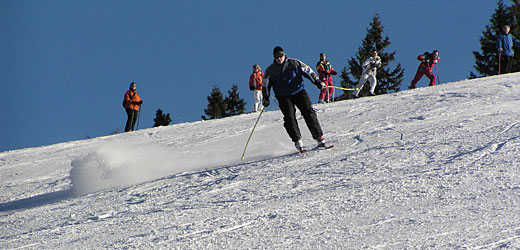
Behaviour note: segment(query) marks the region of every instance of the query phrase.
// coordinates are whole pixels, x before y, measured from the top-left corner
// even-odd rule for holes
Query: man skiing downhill
[[[284,126],[288,134],[294,143],[295,147],[301,152],[305,152],[303,145],[299,128],[295,114],[296,113],[295,106],[299,109],[313,138],[317,141],[319,148],[328,148],[323,137],[323,133],[315,112],[312,106],[309,96],[304,88],[303,77],[307,78],[321,90],[326,87],[325,83],[321,82],[312,69],[300,60],[292,58],[287,58],[284,51],[280,46],[276,46],[273,50],[274,61],[266,70],[264,74],[263,87],[262,89],[264,98],[263,105],[268,108],[270,101],[269,99],[271,87],[272,88],[278,101],[279,106],[284,118]]]
[[[439,62],[440,58],[439,56],[439,52],[435,49],[432,53],[426,52],[423,54],[418,56],[417,59],[422,62],[421,63],[418,68],[416,74],[409,87],[409,89],[415,89],[416,87],[417,82],[421,79],[423,75],[426,75],[430,80],[429,86],[434,86],[436,81],[436,77],[432,72],[434,65]]]
[[[317,62],[316,68],[319,75],[319,79],[323,82],[328,86],[333,86],[332,77],[331,75],[337,75],[337,73],[332,66],[330,62],[326,60],[326,54],[324,53],[320,53],[320,61]],[[330,102],[332,94],[333,94],[333,88],[324,88],[320,91],[318,103]]]

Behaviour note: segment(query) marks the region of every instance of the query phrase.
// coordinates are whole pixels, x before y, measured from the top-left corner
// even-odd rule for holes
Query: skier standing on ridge
[[[136,84],[137,83],[133,82],[130,85],[129,90],[125,92],[124,97],[123,106],[125,109],[128,117],[125,128],[125,132],[133,131],[134,129],[139,112],[141,106],[143,102],[140,97],[136,90]]]
[[[264,107],[268,107],[270,103],[269,98],[271,88],[273,88],[274,93],[284,117],[284,126],[288,134],[294,143],[295,147],[301,152],[305,152],[295,114],[296,113],[295,106],[299,109],[313,137],[318,143],[318,148],[331,148],[326,146],[321,127],[314,109],[313,108],[309,96],[304,88],[303,77],[307,78],[321,90],[326,87],[325,83],[321,82],[312,69],[300,60],[292,58],[287,58],[284,51],[280,46],[276,46],[273,50],[274,61],[265,71],[263,82],[263,103]]]
[[[421,63],[418,68],[416,74],[409,87],[409,89],[415,89],[416,87],[417,82],[421,79],[423,75],[426,75],[430,80],[429,86],[434,86],[436,81],[436,77],[432,72],[434,65],[440,60],[439,53],[436,49],[432,53],[426,52],[423,54],[418,56],[417,59],[422,62]]]
[[[320,53],[320,62],[319,60],[316,66],[317,72],[318,72],[320,81],[325,83],[328,86],[333,86],[332,77],[331,75],[337,75],[337,73],[332,67],[330,62],[326,60],[326,54],[324,53]],[[326,87],[328,88],[324,88],[320,91],[318,103],[330,102],[332,94],[333,94],[333,88]]]
[[[370,57],[362,64],[363,69],[361,77],[358,83],[355,88],[358,90],[355,93],[355,97],[357,98],[360,92],[367,80],[368,80],[370,84],[369,95],[374,96],[375,96],[375,93],[374,93],[377,82],[376,76],[377,70],[377,68],[381,67],[381,60],[376,50],[373,50]]]
[[[503,73],[511,73],[512,60],[514,55],[513,47],[520,47],[520,43],[514,36],[509,33],[510,28],[507,24],[503,28],[503,33],[497,36],[497,46],[499,57],[504,63],[505,69]],[[499,74],[501,74],[501,70],[499,68]],[[501,62],[498,63],[501,64]]]
[[[258,64],[254,64],[256,65],[253,65],[253,72],[250,76],[249,81],[249,87],[252,92],[253,92],[254,96],[254,101],[253,112],[256,112],[262,109],[263,109],[262,102],[263,97],[262,92],[262,79],[264,74],[261,72],[261,68]]]

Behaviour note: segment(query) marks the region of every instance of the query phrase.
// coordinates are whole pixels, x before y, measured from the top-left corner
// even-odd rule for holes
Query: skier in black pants
[[[297,148],[300,152],[304,152],[301,136],[295,114],[295,106],[299,109],[313,137],[317,142],[319,147],[327,148],[323,137],[323,133],[315,112],[312,107],[310,99],[304,88],[303,77],[307,78],[320,89],[326,88],[326,84],[320,81],[312,69],[300,60],[291,58],[287,58],[282,48],[277,45],[273,51],[274,61],[266,70],[264,74],[263,87],[263,94],[264,98],[263,103],[264,107],[268,107],[270,103],[269,96],[272,87],[278,101],[280,109],[284,116],[284,127]]]

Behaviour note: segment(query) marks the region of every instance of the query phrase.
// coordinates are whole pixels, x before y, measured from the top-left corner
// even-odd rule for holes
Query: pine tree
[[[520,0],[511,0],[512,4],[513,5],[509,8],[511,16],[512,21],[511,24],[511,33],[516,35],[520,34]]]
[[[517,37],[519,30],[518,24],[514,25],[511,9],[504,4],[502,0],[497,1],[497,8],[492,16],[490,20],[490,24],[487,25],[480,38],[481,52],[473,51],[473,54],[475,58],[475,65],[474,67],[479,74],[480,72],[480,77],[489,76],[498,74],[498,62],[497,39],[497,34],[501,33],[504,25],[513,25],[510,32],[513,36]],[[518,57],[514,57],[512,71],[514,72],[519,71],[519,61]],[[476,78],[477,76],[474,72],[470,72],[470,78]],[[515,4],[515,12],[518,12],[518,4]]]
[[[230,91],[228,91],[228,95],[225,99],[224,101],[226,109],[226,116],[232,116],[242,114],[244,113],[246,104],[244,100],[240,98],[238,91],[238,86],[234,83]]]
[[[154,123],[153,127],[164,126],[168,126],[171,122],[170,114],[164,114],[162,110],[160,109],[159,108],[156,112],[156,118],[154,118]]]
[[[362,63],[369,57],[372,50],[377,50],[381,59],[382,65],[377,71],[376,77],[378,82],[375,91],[376,94],[385,94],[398,91],[402,82],[404,71],[399,62],[393,70],[389,69],[390,62],[394,61],[396,52],[395,51],[390,53],[384,51],[391,43],[387,35],[383,38],[384,27],[380,20],[379,14],[376,13],[373,18],[369,28],[367,28],[367,33],[356,55],[348,60],[348,66],[343,69],[341,76],[342,80],[341,85],[345,88],[354,88],[361,77],[362,71]],[[349,99],[354,97],[352,91],[344,91],[344,94],[339,99]],[[370,89],[366,86],[365,86],[360,94],[362,96],[366,95]],[[367,85],[369,84],[367,80]]]
[[[222,93],[216,84],[215,84],[210,95],[207,98],[208,102],[207,109],[204,110],[205,114],[209,117],[207,117],[203,115],[202,118],[204,120],[213,119],[217,119],[222,118],[226,116],[226,107]]]

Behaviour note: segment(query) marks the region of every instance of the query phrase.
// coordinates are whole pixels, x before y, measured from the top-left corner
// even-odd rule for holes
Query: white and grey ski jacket
[[[363,63],[362,68],[363,66],[363,70],[362,74],[365,75],[365,74],[368,76],[375,76],[377,72],[377,68],[381,67],[381,60],[379,56],[375,57],[370,57]]]

